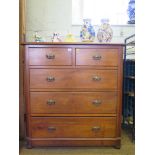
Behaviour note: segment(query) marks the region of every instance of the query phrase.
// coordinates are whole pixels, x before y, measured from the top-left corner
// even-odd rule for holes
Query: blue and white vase
[[[101,19],[101,26],[100,26],[98,31],[97,36],[99,42],[110,42],[112,39],[113,35],[113,31],[109,23],[109,19]]]
[[[80,37],[83,42],[93,42],[95,38],[95,31],[92,25],[91,24],[91,19],[84,19],[84,21],[83,19],[84,23],[80,32]]]
[[[130,0],[128,4],[128,8],[127,12],[128,10],[128,15],[129,19],[128,24],[135,24],[135,0]]]

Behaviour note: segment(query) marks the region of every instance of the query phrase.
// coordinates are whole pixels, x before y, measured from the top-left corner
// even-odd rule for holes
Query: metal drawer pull
[[[46,58],[49,59],[55,59],[55,55],[53,55],[49,54],[49,56],[47,53]]]
[[[97,132],[101,130],[102,129],[98,126],[94,126],[93,128],[92,126],[92,131]]]
[[[101,79],[101,77],[95,76],[92,78],[94,81],[100,81]]]
[[[50,82],[54,81],[55,79],[55,77],[53,77],[49,76],[48,78],[47,76],[47,81]]]
[[[54,105],[56,102],[54,100],[50,99],[47,101],[48,106],[49,105]]]
[[[50,131],[51,132],[56,130],[56,127],[48,127],[48,131]]]
[[[103,102],[100,100],[93,100],[92,103],[97,106],[101,104]]]
[[[98,55],[96,55],[92,57],[94,60],[101,60],[102,56]]]

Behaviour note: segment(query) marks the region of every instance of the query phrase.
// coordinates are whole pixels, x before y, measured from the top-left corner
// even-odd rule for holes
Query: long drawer
[[[106,89],[117,89],[117,70],[111,70],[83,69],[30,69],[30,88],[75,88],[73,89],[80,88],[87,88]]]
[[[86,65],[93,66],[118,66],[118,49],[76,49],[76,65],[80,65],[81,67],[81,65],[88,66]]]
[[[30,101],[31,109],[31,113],[41,113],[45,114],[50,113],[67,113],[65,114],[74,113],[72,114],[79,113],[88,113],[92,114],[105,113],[116,113],[117,97],[117,93],[115,92],[100,92],[102,93],[96,92],[49,92],[31,92],[30,95]]]
[[[43,65],[47,66],[47,65],[51,66],[49,65],[55,66],[68,65],[72,65],[72,48],[49,48],[45,47],[47,48],[30,48],[29,51],[29,65]]]
[[[98,138],[111,137],[115,137],[116,131],[116,118],[114,117],[33,117],[31,118],[32,134],[32,138],[89,138],[87,137],[94,138]]]

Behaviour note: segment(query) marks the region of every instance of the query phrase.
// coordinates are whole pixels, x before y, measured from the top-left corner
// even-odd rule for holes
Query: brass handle
[[[92,131],[97,132],[101,130],[102,129],[98,126],[94,126],[93,128],[92,126]]]
[[[48,76],[47,79],[48,82],[51,82],[55,80],[55,77]]]
[[[100,81],[101,79],[101,77],[95,76],[92,78],[94,81]]]
[[[101,104],[103,102],[100,100],[93,100],[92,103],[97,106]]]
[[[50,99],[47,101],[48,106],[49,105],[54,105],[56,102],[54,100]]]
[[[101,60],[102,56],[98,55],[96,55],[92,57],[94,60]]]
[[[48,131],[50,131],[51,132],[56,130],[56,127],[48,127]]]
[[[46,57],[48,59],[55,59],[55,55],[49,54],[47,54]]]

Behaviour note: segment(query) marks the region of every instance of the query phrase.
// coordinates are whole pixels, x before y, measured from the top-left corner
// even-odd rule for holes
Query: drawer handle
[[[48,106],[49,105],[54,105],[56,102],[54,100],[50,99],[47,101]]]
[[[98,126],[94,126],[93,128],[92,126],[92,131],[97,132],[98,132],[102,129]]]
[[[92,57],[94,60],[101,60],[102,56],[98,55],[96,55]]]
[[[100,100],[93,100],[92,103],[97,106],[101,104],[103,102]]]
[[[49,56],[47,53],[46,58],[49,59],[55,59],[55,55],[53,55],[49,54]]]
[[[48,131],[51,132],[56,130],[56,127],[48,127]]]
[[[53,77],[49,76],[48,78],[47,76],[47,81],[50,82],[54,81],[55,79],[55,77]]]
[[[101,77],[95,76],[92,78],[94,81],[100,81],[101,79]]]

